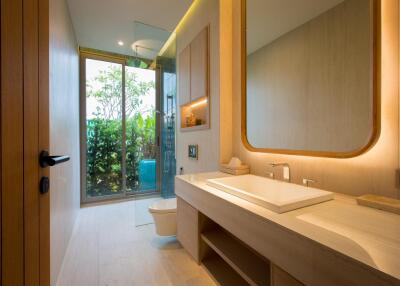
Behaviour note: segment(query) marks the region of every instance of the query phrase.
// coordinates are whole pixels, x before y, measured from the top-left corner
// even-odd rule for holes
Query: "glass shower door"
[[[163,119],[161,123],[161,134],[162,138],[161,151],[162,156],[161,161],[161,170],[162,174],[161,179],[161,194],[163,198],[170,198],[175,196],[174,187],[174,183],[176,172],[175,142],[176,100],[176,74],[170,65],[168,69],[164,69],[162,73],[162,101]]]

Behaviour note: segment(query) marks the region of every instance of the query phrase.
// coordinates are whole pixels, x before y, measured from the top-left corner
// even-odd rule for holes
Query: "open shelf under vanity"
[[[240,277],[235,280],[236,282],[243,280],[244,285],[269,285],[270,278],[269,267],[270,267],[269,262],[226,231],[220,227],[216,227],[215,229],[206,231],[200,235],[203,243],[213,251],[208,250],[211,254],[211,259],[220,260],[219,264],[226,264],[221,270],[225,270],[228,267],[232,269]],[[205,257],[202,261],[206,268],[208,264],[207,257],[208,259],[207,249],[206,252]],[[225,272],[221,271],[221,273],[217,273],[218,277],[224,276]],[[233,271],[230,271],[227,276],[232,275]],[[217,255],[218,259],[212,257]]]
[[[202,262],[204,266],[207,271],[219,285],[230,285],[245,286],[250,285],[237,273],[216,253],[211,251],[208,255]]]
[[[274,264],[267,258],[260,254],[237,237],[210,218],[179,197],[177,199],[177,217],[178,229],[177,236],[179,241],[188,253],[200,264],[206,269],[217,285],[225,286],[248,285],[271,286],[305,286]]]
[[[200,224],[201,226],[199,235],[200,237],[200,256],[201,262],[216,282],[220,285],[270,285],[270,265],[269,261],[260,255],[213,221],[200,213]]]

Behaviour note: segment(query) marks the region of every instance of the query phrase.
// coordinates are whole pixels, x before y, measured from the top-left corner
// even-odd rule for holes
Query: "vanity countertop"
[[[288,231],[310,240],[332,251],[342,254],[353,262],[360,263],[370,269],[376,270],[386,276],[394,278],[390,285],[400,285],[400,216],[390,213],[357,205],[355,198],[336,193],[334,200],[291,211],[283,214],[279,214],[207,185],[207,179],[231,176],[220,172],[212,172],[177,176],[175,180],[188,183],[197,188],[206,192],[211,195],[224,200],[247,211],[251,215],[276,224]],[[185,191],[177,187],[177,195],[185,199]]]

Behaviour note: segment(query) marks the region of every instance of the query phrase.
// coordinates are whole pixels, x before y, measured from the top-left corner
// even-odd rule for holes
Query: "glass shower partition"
[[[173,35],[170,39],[169,44],[162,54],[157,59],[157,65],[159,73],[160,84],[159,87],[161,111],[160,114],[161,118],[160,123],[161,135],[161,148],[160,165],[161,173],[161,196],[164,198],[170,198],[175,197],[174,186],[174,181],[176,173],[175,138],[176,130],[176,106],[177,86],[176,63],[176,42]]]
[[[174,183],[176,172],[175,143],[176,121],[176,103],[177,87],[176,64],[176,43],[174,35],[172,35],[154,61],[152,65],[156,72],[155,80],[156,90],[156,115],[157,133],[155,138],[156,144],[159,148],[158,164],[156,169],[157,173],[157,188],[160,192],[161,197],[165,199],[175,197],[174,187]],[[135,218],[136,226],[141,226],[154,222],[148,211],[148,207],[154,202],[160,200],[159,196],[156,197],[147,197],[144,201],[138,197],[135,201]],[[151,168],[151,157],[146,157],[147,171],[150,167],[152,172],[148,171],[143,173],[154,175],[155,168]]]

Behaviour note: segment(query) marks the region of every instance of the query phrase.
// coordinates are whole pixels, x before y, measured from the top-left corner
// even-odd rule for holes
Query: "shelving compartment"
[[[207,271],[219,285],[234,286],[246,286],[250,284],[241,276],[228,264],[214,251],[210,249],[207,255],[202,262],[205,267]]]
[[[180,111],[181,117],[181,130],[184,131],[196,130],[201,129],[205,129],[209,127],[209,106],[208,97],[203,97],[188,104],[181,106],[181,113]]]
[[[210,220],[207,224],[208,227],[202,229],[200,236],[200,241],[202,257],[202,263],[219,285],[270,285],[270,262],[264,258],[214,222]]]

